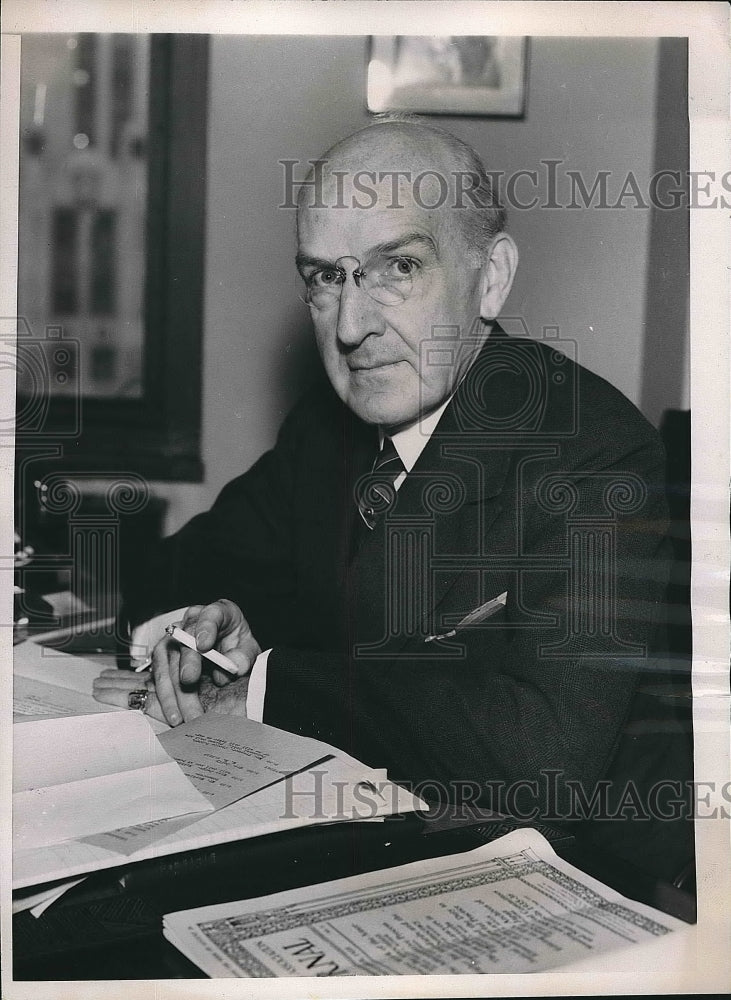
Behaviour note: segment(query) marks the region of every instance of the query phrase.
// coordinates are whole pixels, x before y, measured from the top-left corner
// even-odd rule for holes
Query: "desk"
[[[415,815],[391,818],[382,823],[362,823],[296,830],[96,873],[66,894],[37,920],[27,911],[14,916],[14,978],[20,980],[87,980],[203,978],[203,973],[162,937],[162,917],[165,912],[218,902],[243,899],[425,858],[469,850],[507,831],[504,824],[485,822],[437,830]],[[624,893],[688,921],[695,920],[695,900],[690,894],[648,878],[632,868],[577,843],[574,838],[551,833],[554,849],[567,860]]]
[[[126,865],[94,873],[59,899],[38,920],[26,910],[13,917],[14,979],[28,981],[199,978],[204,975],[162,937],[162,917],[166,912],[255,897],[427,858],[468,851],[511,830],[514,826],[476,816],[428,821],[413,814],[376,823],[357,823],[305,828]],[[695,920],[695,899],[688,893],[658,881],[556,830],[539,827],[558,853],[575,866],[626,895],[688,921]]]

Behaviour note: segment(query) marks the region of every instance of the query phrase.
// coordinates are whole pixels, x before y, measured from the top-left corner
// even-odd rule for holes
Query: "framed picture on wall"
[[[527,43],[526,37],[465,35],[461,36],[373,36],[371,40],[367,88],[367,107],[372,112],[399,111],[438,114],[463,114],[508,117],[521,117],[525,114]]]

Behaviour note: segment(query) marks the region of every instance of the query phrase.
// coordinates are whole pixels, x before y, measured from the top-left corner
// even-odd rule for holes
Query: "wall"
[[[203,453],[207,476],[203,485],[162,488],[171,501],[168,526],[172,531],[196,511],[207,507],[227,480],[250,465],[274,440],[279,423],[317,365],[295,268],[293,211],[282,209],[282,159],[308,160],[370,119],[364,105],[367,41],[357,37],[217,37],[211,39],[211,80],[203,390]],[[590,184],[599,170],[609,171],[610,200],[615,202],[630,169],[645,192],[653,164],[658,42],[652,39],[592,39],[585,41],[545,38],[531,40],[528,113],[523,121],[439,116],[437,121],[474,145],[494,171],[536,170],[545,178],[540,160],[562,160],[559,177],[568,169],[581,171]],[[583,364],[607,378],[639,405],[643,397],[643,342],[651,228],[649,211],[633,208],[629,197],[623,209],[512,210],[509,226],[521,250],[522,264],[504,315],[523,318],[531,333],[540,338],[543,326],[558,326],[561,337],[576,342],[576,355]],[[667,406],[681,406],[682,371],[663,389]],[[559,186],[559,201],[569,201],[569,192],[564,182]],[[649,415],[658,418],[656,392]],[[527,186],[518,189],[522,199],[532,194]],[[682,343],[684,318],[678,320]]]

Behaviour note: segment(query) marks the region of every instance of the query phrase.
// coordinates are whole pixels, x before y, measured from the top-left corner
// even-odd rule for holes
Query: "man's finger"
[[[93,680],[93,689],[117,688],[124,687],[129,690],[139,689],[146,686],[148,681],[152,682],[152,676],[149,670],[139,673],[135,673],[125,670],[121,670],[117,668],[103,670],[98,677]]]
[[[164,640],[155,651],[157,655],[153,654],[153,676],[156,692],[167,722],[173,726],[190,721],[204,714],[198,695],[197,681],[190,685],[181,681],[180,673],[182,658],[181,649],[177,648],[175,643]],[[191,653],[200,661],[199,655],[182,646],[183,651]],[[200,667],[198,667],[198,675],[200,678]]]
[[[231,661],[236,670],[236,676],[240,677],[249,674],[257,657],[261,651],[258,644],[252,637],[244,640],[239,644],[227,647],[223,641],[220,645],[221,652]],[[228,673],[227,677],[229,681],[234,680],[234,675]]]
[[[177,725],[183,720],[176,691],[179,659],[179,651],[171,646],[165,638],[154,647],[153,654],[152,672],[155,685],[155,691],[164,716],[164,720],[173,726]]]
[[[135,683],[133,678],[115,678],[108,676],[98,678],[94,681],[93,690],[95,699],[102,703],[125,709],[129,709],[128,699],[131,691],[146,688],[148,692],[144,713],[162,722],[167,722],[154,691],[138,679]]]
[[[197,620],[194,631],[198,648],[202,651],[208,651],[215,645],[217,640],[226,637],[233,637],[250,636],[251,632],[249,625],[239,607],[225,597],[203,608]]]
[[[143,714],[144,714],[154,718],[161,722],[166,722],[165,717],[154,691],[149,691]]]
[[[210,673],[210,678],[217,687],[223,687],[233,682],[239,677],[244,676],[248,673],[250,668],[246,667],[239,667],[237,674],[236,676],[218,667],[213,667]]]
[[[194,605],[189,607],[188,607],[184,615],[181,627],[192,634],[196,623],[200,614],[204,607],[203,605]]]
[[[193,632],[198,648],[204,652],[210,651],[216,643],[221,633],[227,633],[236,627],[242,616],[238,608],[229,601],[220,600],[203,608],[198,616]]]
[[[181,644],[179,651],[179,674],[181,683],[187,685],[194,685],[198,683],[202,672],[202,661],[199,653]]]
[[[196,605],[187,609],[183,623],[183,629],[193,635],[198,649],[193,650],[181,644],[180,653],[180,678],[183,688],[198,683],[205,672],[210,674],[215,668],[201,662],[198,653],[207,653],[216,648],[230,659],[236,668],[236,675],[231,675],[219,669],[214,674],[216,686],[222,686],[231,681],[234,676],[244,676],[249,673],[257,656],[261,651],[240,608],[230,600],[224,598],[205,606]]]
[[[204,711],[198,695],[198,688],[197,684],[193,690],[187,691],[179,689],[177,693],[179,707],[184,721],[188,722],[202,715]]]

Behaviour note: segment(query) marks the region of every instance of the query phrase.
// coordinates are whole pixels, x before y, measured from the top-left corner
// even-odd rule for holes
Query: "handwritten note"
[[[240,717],[210,713],[160,735],[159,739],[166,751],[178,764],[194,786],[218,809],[328,758],[333,754],[333,749],[325,744]]]

